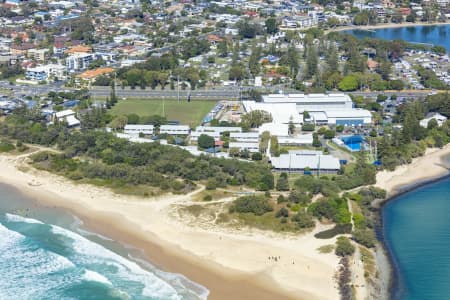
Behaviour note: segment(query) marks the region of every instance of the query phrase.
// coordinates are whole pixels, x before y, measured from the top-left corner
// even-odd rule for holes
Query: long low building
[[[124,128],[124,133],[126,134],[138,136],[141,133],[147,135],[153,135],[154,131],[154,125],[150,125],[130,124],[126,124]]]
[[[313,141],[313,135],[311,134],[303,134],[305,135],[301,135],[290,137],[278,137],[278,144],[280,145],[293,146],[308,145],[312,145]]]
[[[190,127],[187,125],[161,125],[159,130],[160,134],[177,135],[189,135],[190,131]]]
[[[230,142],[229,144],[229,148],[236,148],[242,151],[243,150],[247,150],[250,152],[259,152],[259,143],[249,142]]]
[[[310,151],[312,152],[304,151],[300,151],[298,152],[290,152],[287,154],[282,154],[278,157],[272,157],[271,162],[273,169],[277,171],[296,172],[304,172],[308,170],[320,173],[333,174],[337,173],[340,169],[340,164],[339,160],[335,157],[331,155],[325,155],[321,153],[316,153],[316,151]]]
[[[259,133],[257,132],[231,132],[230,135],[230,139],[239,142],[251,142],[258,143],[259,141]]]
[[[262,99],[264,103],[292,103],[300,107],[305,110],[309,111],[313,111],[324,108],[331,109],[350,109],[353,107],[353,103],[350,97],[346,94],[338,93],[323,94],[317,93],[319,94],[275,94],[263,95]]]
[[[212,126],[197,126],[195,130],[195,131],[200,132],[216,132],[220,134],[221,134],[224,132],[242,132],[242,128],[240,127],[230,127]]]
[[[192,131],[190,135],[190,140],[196,142],[201,135],[206,135],[214,138],[215,141],[219,141],[221,137],[221,135],[219,132],[211,131],[203,131],[205,132],[199,131]]]

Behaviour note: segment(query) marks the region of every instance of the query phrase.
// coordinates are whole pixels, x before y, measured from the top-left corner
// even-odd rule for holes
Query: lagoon
[[[385,242],[394,262],[396,273],[396,278],[393,289],[392,299],[397,300],[439,300],[449,299],[450,291],[450,189],[450,177],[424,186],[402,195],[392,200],[383,207],[383,227]]]
[[[359,38],[375,38],[389,40],[403,40],[407,42],[431,44],[445,47],[450,52],[450,24],[448,25],[412,26],[389,28],[383,28],[371,30],[364,30],[356,29],[343,31],[349,33]]]

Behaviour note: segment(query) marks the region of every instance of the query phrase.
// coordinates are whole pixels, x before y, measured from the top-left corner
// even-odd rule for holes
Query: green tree
[[[222,41],[217,44],[218,56],[223,58],[228,56],[228,46],[226,41]]]
[[[287,63],[290,68],[291,77],[295,79],[297,75],[299,70],[299,57],[298,52],[294,46],[292,45],[290,45],[287,52]]]
[[[282,172],[277,180],[276,187],[276,189],[279,191],[288,191],[289,189],[289,184],[288,177],[287,173],[283,172],[283,174]]]
[[[331,139],[335,137],[335,131],[333,130],[329,129],[325,131],[324,134],[324,138],[327,139]]]
[[[344,91],[353,91],[357,90],[359,86],[357,77],[353,75],[347,75],[339,82],[338,86],[339,90]]]
[[[326,61],[328,70],[331,72],[339,71],[339,60],[337,51],[335,46],[333,44],[328,50],[328,51],[326,54]]]
[[[244,77],[244,71],[241,65],[235,65],[231,67],[229,71],[229,79],[232,80],[241,81]]]
[[[260,126],[264,123],[268,123],[272,122],[272,117],[268,112],[260,110],[254,110],[242,116],[241,121],[241,122],[245,127],[250,128],[256,128]]]
[[[278,32],[278,28],[276,18],[272,17],[268,18],[267,18],[265,22],[266,32],[269,34],[273,34],[277,32]]]
[[[305,74],[306,78],[312,78],[318,71],[318,56],[316,50],[313,46],[309,46],[307,51],[306,64],[306,72]]]
[[[319,137],[317,133],[313,133],[313,141],[312,145],[315,147],[320,147],[321,145],[321,141],[320,143]]]
[[[122,115],[114,118],[111,122],[109,126],[113,129],[117,130],[119,129],[123,129],[127,124],[128,120],[126,116]]]
[[[200,148],[205,149],[206,149],[214,147],[215,143],[215,142],[214,138],[210,136],[205,134],[201,134],[198,138],[197,143]]]
[[[251,52],[251,56],[250,54],[248,66],[251,73],[254,76],[258,75],[258,74],[260,71],[260,67],[259,60],[261,56],[261,48],[259,47],[253,46]]]

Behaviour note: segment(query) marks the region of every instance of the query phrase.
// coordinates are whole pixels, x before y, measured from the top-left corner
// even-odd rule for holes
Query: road
[[[189,94],[192,99],[205,99],[218,100],[222,99],[229,100],[235,100],[239,98],[239,89],[233,88],[223,89],[225,88],[202,90],[180,90],[179,92],[176,90],[155,90],[147,89],[143,90],[139,88],[133,89],[127,88],[123,89],[119,87],[116,90],[116,96],[120,98],[159,98],[157,99],[166,98],[178,99],[178,94],[181,100],[187,100]],[[109,97],[111,92],[109,87],[96,87],[90,90],[91,97]]]
[[[250,86],[244,86],[240,88],[237,86],[222,87],[193,90],[180,90],[180,91],[167,89],[165,90],[158,89],[152,90],[150,88],[143,90],[138,87],[134,89],[128,88],[123,89],[119,87],[116,88],[116,95],[120,98],[140,98],[157,99],[166,98],[177,99],[179,94],[180,100],[187,100],[188,95],[191,94],[191,99],[218,100],[236,100],[240,99],[240,95],[255,88]],[[74,88],[65,88],[62,83],[54,83],[46,85],[11,85],[5,81],[0,81],[0,88],[11,89],[16,96],[40,95],[44,95],[51,91],[71,90]],[[430,93],[430,90],[411,90],[407,91],[397,91],[353,92],[346,94],[352,94],[356,96],[373,97],[377,97],[377,95],[382,94],[389,96],[394,94],[400,97],[424,97]],[[90,89],[90,94],[94,97],[110,97],[110,87],[105,87],[97,86]],[[262,93],[272,93],[277,89],[281,90],[285,93],[300,93],[302,92],[280,87],[273,87],[264,89],[258,88]]]
[[[207,99],[216,100],[220,99],[227,100],[236,100],[240,98],[240,94],[239,87],[232,86],[228,87],[219,87],[215,89],[202,89],[189,91],[187,90],[179,90],[180,99],[187,99],[189,93],[193,99]],[[116,88],[116,95],[121,98],[178,98],[178,92],[175,90],[155,90],[147,89],[143,90],[139,88],[134,89],[126,88]],[[358,96],[371,97],[376,98],[380,93],[388,96],[395,95],[398,97],[424,97],[432,91],[425,91],[416,90],[414,91],[386,91],[382,92],[378,91],[374,92],[358,92],[346,93]],[[107,97],[110,95],[110,91],[109,87],[94,87],[89,91],[93,97]],[[242,87],[240,91],[244,92],[253,88],[251,87]],[[285,92],[298,93],[300,91],[291,91],[285,90]],[[266,92],[271,93],[268,89]]]

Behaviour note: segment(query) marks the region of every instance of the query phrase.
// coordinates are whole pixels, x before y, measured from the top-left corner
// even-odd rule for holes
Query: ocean
[[[392,300],[445,300],[450,299],[450,178],[448,177],[440,181],[426,185],[404,194],[388,202],[383,208],[383,226],[385,242],[392,257],[396,271],[396,279],[393,291]]]
[[[387,28],[377,29],[369,31],[365,30],[347,30],[343,32],[352,34],[359,38],[376,38],[390,40],[402,40],[417,43],[423,43],[443,46],[450,52],[450,25],[439,25],[433,26],[415,26],[405,27]]]
[[[164,272],[144,261],[140,251],[120,244],[103,236],[87,231],[79,219],[57,208],[41,206],[19,193],[13,188],[0,184],[0,299],[133,299],[170,300],[181,299],[194,300],[207,298],[208,290],[181,275]]]

